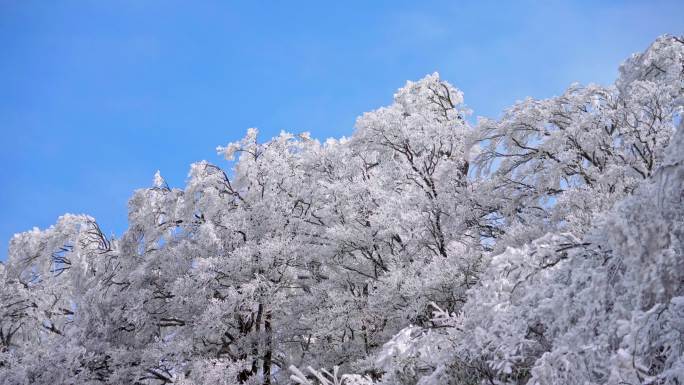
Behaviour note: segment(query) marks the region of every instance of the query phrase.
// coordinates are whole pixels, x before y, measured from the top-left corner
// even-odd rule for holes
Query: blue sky
[[[241,138],[248,127],[258,127],[267,138],[281,131],[309,131],[317,138],[350,135],[357,115],[390,103],[393,92],[407,81],[435,71],[465,92],[465,100],[476,116],[496,116],[506,107],[527,96],[542,98],[560,94],[571,82],[610,84],[616,76],[618,65],[631,53],[643,50],[657,36],[664,33],[684,34],[684,1],[584,1],[566,2],[542,1],[423,1],[271,2],[81,1],[38,2],[0,0],[0,165],[0,260],[6,256],[6,245],[13,233],[51,225],[62,213],[87,213],[95,217],[107,233],[121,234],[126,227],[127,200],[134,189],[150,186],[154,172],[159,168],[171,186],[182,188],[190,163],[204,159],[225,166],[225,162],[215,154],[214,147]]]

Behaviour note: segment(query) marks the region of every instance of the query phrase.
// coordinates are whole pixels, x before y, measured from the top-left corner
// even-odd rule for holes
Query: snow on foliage
[[[129,228],[121,238],[107,238],[91,216],[66,214],[51,228],[18,234],[11,240],[8,263],[0,265],[0,384],[300,384],[304,385],[445,384],[684,384],[684,122],[684,40],[662,35],[643,53],[626,60],[614,87],[572,85],[562,96],[544,100],[527,99],[508,109],[500,120],[481,119],[474,127],[467,122],[462,92],[433,74],[398,90],[392,104],[360,116],[353,137],[318,142],[307,133],[296,135],[284,132],[266,141],[251,127],[244,138],[216,150],[233,164],[231,173],[205,161],[192,164],[184,190],[170,187],[157,171],[150,188],[136,190],[129,202]]]

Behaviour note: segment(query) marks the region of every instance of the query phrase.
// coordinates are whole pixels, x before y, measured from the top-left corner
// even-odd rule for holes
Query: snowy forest
[[[684,384],[684,37],[665,35],[621,64],[616,82],[610,86],[572,84],[559,96],[542,100],[527,98],[504,111],[499,119],[480,118],[474,124],[461,91],[434,74],[407,83],[395,93],[392,104],[359,116],[352,137],[320,141],[303,132],[264,139],[254,127],[241,139],[216,148],[227,160],[218,166],[204,161],[191,165],[185,188],[171,188],[158,171],[149,187],[135,191],[129,201],[128,230],[119,237],[107,236],[92,216],[65,214],[52,227],[16,234],[10,242],[7,262],[0,265],[0,384],[137,384],[162,385],[299,384],[303,385],[460,384]]]

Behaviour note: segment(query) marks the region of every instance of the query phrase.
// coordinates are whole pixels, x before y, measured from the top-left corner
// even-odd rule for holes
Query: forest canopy
[[[541,100],[529,98],[507,109],[499,120],[482,118],[471,124],[463,93],[434,73],[396,91],[392,104],[359,116],[352,137],[319,141],[304,133],[264,138],[252,127],[243,138],[216,149],[228,161],[220,166],[203,161],[191,165],[185,188],[171,188],[158,171],[149,188],[136,190],[129,201],[128,230],[120,237],[107,237],[91,216],[66,214],[48,229],[16,234],[10,243],[8,261],[0,266],[0,384],[279,384],[330,385],[413,384],[684,384],[684,37],[664,35],[623,63],[613,86],[571,84],[561,96]]]

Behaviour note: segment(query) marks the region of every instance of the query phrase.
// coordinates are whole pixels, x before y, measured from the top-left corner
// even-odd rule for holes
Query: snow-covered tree
[[[635,55],[623,64],[616,85],[610,87],[573,85],[561,96],[543,100],[528,99],[508,109],[500,121],[484,119],[479,123],[483,147],[477,159],[480,173],[491,172],[488,182],[493,193],[486,196],[497,209],[492,218],[505,230],[507,242],[499,242],[499,246],[510,245],[519,246],[549,231],[566,231],[579,234],[588,228],[595,213],[610,208],[615,201],[630,193],[662,163],[663,152],[675,128],[675,122],[680,111],[674,101],[684,93],[684,45],[681,38],[664,36],[656,40],[643,54]]]

